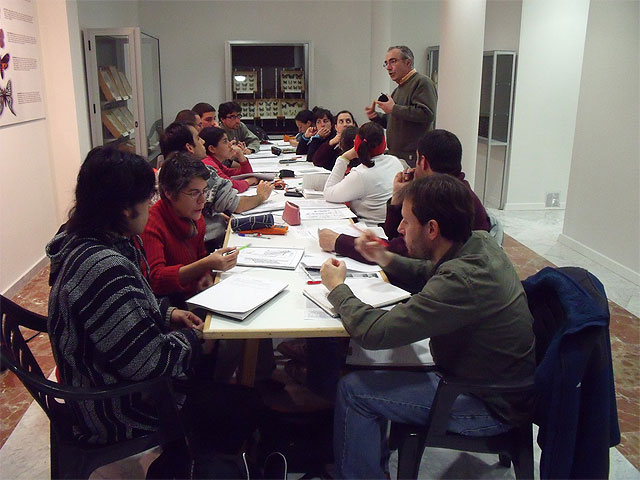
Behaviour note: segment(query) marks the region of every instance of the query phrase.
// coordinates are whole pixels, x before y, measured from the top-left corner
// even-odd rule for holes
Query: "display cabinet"
[[[437,92],[438,82],[439,54],[439,46],[431,46],[427,48],[427,75],[433,82],[435,86]]]
[[[227,98],[238,103],[242,108],[242,120],[246,123],[252,123],[264,129],[267,134],[296,133],[295,117],[299,111],[308,108],[308,95],[310,55],[311,50],[309,43],[271,43],[263,42],[231,41],[226,43]]]
[[[505,205],[511,142],[511,132],[514,92],[516,72],[516,51],[488,51],[483,53],[483,59],[478,136],[478,148],[476,164],[476,171],[475,192],[482,200],[485,206],[502,209]]]
[[[143,33],[136,27],[113,29],[88,29],[83,32],[92,142],[92,146],[109,145],[119,149],[139,154],[154,162],[159,153],[159,140],[163,127],[160,72],[159,43],[158,39]]]

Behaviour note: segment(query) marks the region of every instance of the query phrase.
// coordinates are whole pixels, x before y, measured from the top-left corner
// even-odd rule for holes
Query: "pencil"
[[[390,246],[388,242],[376,236],[373,240],[385,247],[386,247]],[[359,227],[354,223],[350,225],[355,229],[361,233],[365,233],[367,232],[363,229]]]

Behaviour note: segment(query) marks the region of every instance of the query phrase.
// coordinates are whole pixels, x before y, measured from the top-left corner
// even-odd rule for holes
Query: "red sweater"
[[[150,268],[150,274],[149,279],[152,289],[156,295],[161,296],[180,292],[185,294],[187,298],[197,293],[197,281],[184,285],[180,284],[178,271],[182,266],[190,264],[206,256],[207,252],[204,245],[205,223],[203,216],[196,222],[196,232],[193,236],[192,229],[193,221],[178,217],[169,203],[162,198],[150,210],[148,222],[142,235],[143,242]]]
[[[202,160],[206,165],[213,167],[221,178],[229,179],[232,183],[234,188],[240,193],[246,191],[250,185],[246,180],[234,180],[229,177],[247,173],[253,173],[253,171],[249,161],[240,164],[240,168],[231,168],[226,166],[214,157],[209,155]]]

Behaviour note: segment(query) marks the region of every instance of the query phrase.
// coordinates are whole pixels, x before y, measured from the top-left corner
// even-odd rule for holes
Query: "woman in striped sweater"
[[[46,247],[51,265],[48,329],[53,353],[63,384],[83,388],[100,388],[167,375],[174,378],[187,376],[212,349],[212,342],[202,343],[202,320],[190,312],[169,307],[167,303],[158,303],[147,280],[148,270],[138,235],[142,233],[149,215],[150,200],[155,190],[155,177],[152,168],[142,157],[98,146],[89,153],[79,172],[75,196],[75,205],[64,228]],[[80,439],[93,444],[109,443],[142,435],[158,428],[155,413],[143,398],[132,397],[102,402],[81,402],[74,409],[74,430]],[[216,449],[220,444],[236,449],[253,429],[257,420],[252,413],[260,403],[251,389],[242,389],[231,392],[206,389],[221,409],[216,419],[215,409],[190,415],[186,406],[192,396],[203,397],[203,384],[196,387],[197,394],[188,391],[184,411],[187,428],[200,439],[196,432],[214,432],[221,436],[211,448]],[[241,419],[232,429],[221,427],[229,418]],[[252,407],[238,413],[247,403]],[[197,417],[199,425],[188,420]]]

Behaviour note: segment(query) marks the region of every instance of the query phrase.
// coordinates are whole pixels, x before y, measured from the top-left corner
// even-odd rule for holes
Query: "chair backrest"
[[[38,332],[47,331],[47,318],[43,316],[27,310],[11,301],[4,296],[0,296],[0,316],[2,320],[2,327],[0,331],[0,343],[3,364],[8,367],[22,380],[22,376],[27,374],[35,379],[46,380],[43,372],[27,344],[20,327],[25,327]],[[47,410],[46,402],[43,406],[43,399],[36,390],[32,390],[28,384],[24,385],[43,408]]]
[[[63,385],[47,380],[24,338],[20,326],[39,331],[47,331],[47,318],[23,308],[3,296],[0,296],[0,315],[2,322],[0,333],[0,355],[3,364],[15,374],[46,413],[59,437],[74,442],[72,406],[80,402],[88,401],[101,402],[142,394],[154,404],[160,420],[159,431],[161,442],[184,438],[184,431],[173,395],[170,379],[161,377],[135,383],[128,383],[104,389],[82,389]]]

